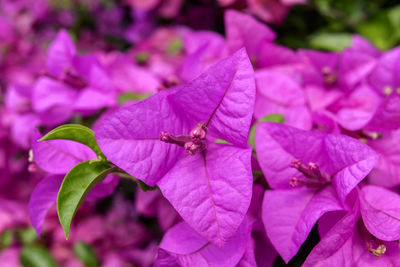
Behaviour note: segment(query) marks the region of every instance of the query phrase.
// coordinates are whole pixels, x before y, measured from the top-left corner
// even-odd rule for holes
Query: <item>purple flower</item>
[[[117,91],[122,93],[126,92],[143,93],[155,93],[161,85],[161,79],[156,75],[149,70],[144,67],[134,64],[133,61],[123,54],[114,52],[116,53],[104,54],[103,57],[103,62],[106,67],[114,85]]]
[[[231,53],[244,46],[249,54],[252,64],[257,68],[271,68],[282,71],[288,74],[291,74],[296,72],[300,66],[301,61],[296,53],[290,49],[273,43],[273,42],[277,34],[266,25],[256,20],[253,16],[232,10],[227,10],[224,17],[225,23],[226,39],[227,47]]]
[[[400,55],[400,48],[395,48],[386,52],[380,56],[376,65],[372,72],[368,77],[368,81],[378,94],[382,96],[387,95],[394,91],[398,88],[400,84],[400,80],[397,74],[397,71],[399,66],[398,59]]]
[[[386,133],[396,130],[400,128],[400,92],[393,92],[381,100],[372,117],[368,123],[364,128],[365,130],[373,132]]]
[[[208,71],[186,85],[161,92],[141,102],[119,110],[104,119],[96,132],[96,138],[103,152],[109,160],[130,174],[151,186],[158,185],[164,195],[188,224],[205,238],[218,246],[222,246],[234,234],[244,218],[250,203],[252,182],[251,167],[251,149],[246,143],[251,120],[255,94],[253,70],[245,50],[240,50],[232,56],[209,68]],[[215,143],[218,138],[231,144]]]
[[[36,129],[36,133],[32,141],[33,160],[41,169],[51,174],[65,174],[76,165],[81,162],[92,159],[96,159],[97,157],[94,151],[93,151],[88,147],[82,144],[73,141],[65,140],[52,140],[40,142],[36,141],[42,137]]]
[[[329,52],[324,52],[308,50],[299,50],[298,54],[308,66],[303,71],[304,85],[312,85],[322,89],[338,89],[344,91],[351,90],[369,74],[375,66],[376,62],[376,58],[370,55],[349,49],[345,51],[341,54]]]
[[[355,197],[353,208],[344,214],[326,214],[330,216],[321,218],[320,225],[320,231],[322,238],[320,242],[312,251],[306,260],[304,266],[372,266],[381,265],[388,266],[399,265],[400,251],[398,244],[399,233],[398,228],[400,226],[399,207],[400,199],[399,195],[383,188],[368,185],[352,195]],[[321,231],[326,226],[326,230]]]
[[[246,265],[249,261],[254,263],[254,256],[247,255],[247,246],[251,245],[250,227],[245,219],[233,237],[229,239],[223,247],[219,247],[212,244],[202,237],[187,224],[182,222],[170,229],[165,235],[159,247],[157,256],[155,266],[159,267],[168,266],[227,266],[251,266],[255,265]]]
[[[148,38],[137,45],[132,52],[132,54],[136,59],[141,56],[145,55],[147,57],[146,61],[142,63],[145,68],[168,85],[165,87],[171,87],[170,83],[172,82],[176,84],[176,70],[182,59],[183,53],[182,37],[185,31],[184,29],[177,27],[175,28],[160,28],[156,31]]]
[[[265,228],[262,221],[262,208],[263,198],[265,190],[262,186],[256,184],[253,188],[253,192],[252,199],[248,212],[247,216],[249,221],[252,225],[252,235],[255,246],[252,253],[254,254],[257,266],[272,266],[278,254],[271,243],[265,231]]]
[[[356,51],[370,55],[374,57],[378,57],[381,55],[381,51],[380,51],[374,46],[366,39],[359,35],[356,34],[352,36],[352,44],[350,49]]]
[[[311,124],[312,124],[310,112],[306,104],[306,98],[303,90],[296,81],[287,75],[277,71],[262,69],[255,73],[257,91],[254,114],[255,119],[260,119],[266,115],[274,113],[278,113],[284,115],[285,119],[285,124],[307,130],[311,129]]]
[[[29,148],[34,130],[41,122],[40,118],[42,114],[36,114],[32,111],[31,100],[31,93],[32,87],[27,85],[13,84],[8,87],[6,92],[5,99],[5,104],[6,110],[10,118],[6,123],[11,129],[11,136],[14,142],[23,148]],[[51,115],[47,114],[46,116],[47,118],[52,117]],[[6,117],[6,113],[2,115]]]
[[[380,120],[379,117],[376,117],[380,104],[380,98],[374,91],[371,87],[366,84],[362,84],[354,89],[351,94],[347,95],[342,95],[342,97],[336,100],[336,102],[331,104],[329,108],[335,115],[337,123],[344,128],[351,131],[356,131],[365,128],[373,120]],[[377,122],[373,122],[373,125],[377,124]],[[384,106],[379,109],[384,109]]]
[[[188,82],[199,76],[202,73],[208,68],[220,60],[228,56],[229,55],[226,43],[224,37],[214,32],[202,31],[189,31],[184,34],[184,48],[187,55],[183,60],[178,70],[179,78],[184,82]]]
[[[249,15],[233,10],[229,10],[225,12],[225,18],[224,16],[226,30],[227,42],[228,47],[231,52],[235,51],[242,47],[245,47],[252,62],[257,60],[259,55],[264,47],[263,45],[268,43],[272,43],[276,37],[276,33],[264,24],[258,21],[253,17]]]
[[[344,203],[347,196],[372,169],[377,159],[376,153],[365,144],[349,137],[341,135],[302,131],[288,126],[274,123],[259,123],[255,137],[257,154],[260,165],[269,184],[274,190],[267,190],[264,197],[263,210],[263,219],[268,237],[286,263],[294,256],[317,220],[326,212],[344,209]]]
[[[65,30],[61,30],[49,47],[47,58],[47,70],[42,77],[40,77],[34,85],[32,98],[33,108],[36,112],[45,112],[49,110],[56,109],[60,110],[59,115],[65,120],[69,118],[73,112],[78,112],[84,115],[92,113],[104,107],[109,107],[116,104],[116,98],[112,82],[105,71],[96,58],[90,55],[80,56],[76,54],[76,50],[72,40]]]
[[[28,211],[32,224],[36,231],[39,236],[41,235],[44,220],[48,211],[55,202],[57,197],[58,191],[61,185],[63,178],[62,176],[52,175],[45,178],[37,185],[32,194],[29,203]]]
[[[390,188],[400,185],[400,145],[398,141],[400,137],[400,130],[392,132],[388,134],[384,134],[381,138],[373,140],[369,139],[367,144],[371,147],[378,153],[379,157],[378,161],[374,168],[368,177],[369,177],[369,183]]]
[[[165,231],[175,224],[181,220],[180,217],[174,209],[166,199],[162,195],[158,190],[154,190],[145,192],[141,190],[137,190],[135,197],[135,206],[138,212],[142,215],[146,217],[156,217],[160,226],[161,230]]]
[[[37,142],[40,138],[40,134],[36,131],[32,145],[33,157],[34,163],[41,169],[51,174],[46,177],[36,186],[31,195],[29,202],[29,215],[36,232],[40,235],[45,217],[48,211],[56,201],[59,189],[63,180],[63,176],[72,168],[79,163],[88,160],[97,158],[96,154],[88,147],[82,144],[73,141],[65,140],[53,140]],[[95,186],[89,194],[87,199],[95,199],[105,197],[112,194],[118,183],[118,178],[110,174],[105,180]]]

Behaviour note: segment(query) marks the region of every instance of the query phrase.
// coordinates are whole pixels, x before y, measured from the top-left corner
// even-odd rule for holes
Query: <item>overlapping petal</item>
[[[206,151],[190,157],[184,155],[179,159],[171,170],[157,183],[165,197],[167,198],[186,222],[205,238],[215,244],[221,246],[234,234],[241,223],[245,215],[250,204],[251,196],[252,178],[250,166],[251,148],[238,148],[228,145],[214,145]],[[228,166],[229,172],[225,171]]]
[[[295,255],[302,244],[306,239],[313,226],[323,214],[330,211],[341,210],[342,207],[337,198],[332,187],[327,187],[319,191],[312,189],[305,188],[299,189],[266,191],[263,204],[263,220],[267,234],[272,243],[286,263]]]

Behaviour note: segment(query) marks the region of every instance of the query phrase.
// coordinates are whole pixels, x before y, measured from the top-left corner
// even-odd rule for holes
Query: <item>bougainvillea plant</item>
[[[398,16],[400,8],[385,2],[385,12],[367,23],[361,21],[374,13],[373,2],[346,21],[345,14],[354,8],[350,3],[340,7],[331,1],[274,0],[166,1],[46,1],[0,1],[0,181],[0,266],[88,266],[160,266],[223,266],[400,266],[400,110],[399,47],[383,51],[374,46],[386,47],[400,39]],[[344,32],[326,33],[332,30],[382,35],[386,28],[391,32],[390,38],[371,38],[375,45],[360,35]],[[327,25],[315,31],[321,20]],[[314,50],[315,45],[326,50]]]

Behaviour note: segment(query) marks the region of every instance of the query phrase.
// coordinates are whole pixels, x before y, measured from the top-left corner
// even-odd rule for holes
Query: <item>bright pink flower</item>
[[[119,110],[104,119],[96,132],[96,137],[102,150],[108,159],[132,175],[151,186],[158,185],[164,195],[187,223],[208,240],[221,247],[234,234],[244,218],[250,203],[252,178],[250,162],[251,150],[247,145],[247,137],[253,110],[255,92],[253,71],[245,50],[240,50],[232,56],[214,65],[196,79],[183,86],[161,92],[141,102]],[[215,139],[223,139],[233,145],[216,144]],[[228,174],[225,170],[227,165],[230,170]]]
[[[366,145],[359,141],[343,135],[329,134],[303,131],[277,123],[260,123],[257,128],[256,135],[256,149],[260,165],[269,184],[274,190],[267,190],[264,197],[263,210],[263,219],[268,237],[286,263],[295,255],[316,222],[326,212],[344,209],[344,204],[347,196],[372,169],[377,159],[376,153]]]
[[[400,252],[397,242],[389,242],[398,238],[398,228],[400,224],[398,207],[400,202],[400,197],[396,194],[388,190],[374,186],[366,186],[356,193],[356,198],[353,205],[353,208],[344,215],[337,214],[324,218],[320,221],[320,225],[334,225],[321,232],[322,238],[320,242],[311,252],[303,266],[370,266],[382,265],[383,266],[397,266],[400,262]]]
[[[236,233],[227,241],[222,248],[208,242],[189,226],[184,221],[169,230],[165,235],[159,247],[157,258],[155,264],[158,267],[179,265],[184,267],[195,266],[236,266],[241,261],[239,266],[245,266],[246,257],[245,253],[249,243],[251,244],[250,228],[246,220],[245,220],[238,229]]]

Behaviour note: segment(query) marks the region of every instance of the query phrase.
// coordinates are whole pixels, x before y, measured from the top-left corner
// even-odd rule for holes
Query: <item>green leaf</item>
[[[150,58],[150,54],[146,52],[142,52],[140,53],[139,53],[135,55],[135,59],[136,63],[141,64],[143,64],[147,62]]]
[[[221,139],[218,139],[214,142],[220,144],[226,144],[231,145],[233,144],[225,140]]]
[[[12,230],[5,230],[1,235],[1,245],[0,249],[3,249],[9,247],[13,242],[14,238],[14,234]]]
[[[183,47],[183,42],[181,38],[177,37],[178,38],[174,38],[169,44],[167,50],[167,52],[169,55],[176,54],[182,51]]]
[[[388,11],[388,17],[390,21],[393,26],[400,26],[400,5],[399,5],[392,8]]]
[[[388,18],[392,26],[393,30],[393,32],[396,38],[396,42],[398,42],[400,38],[400,5],[398,5],[390,9],[389,10],[387,14],[388,16]]]
[[[150,94],[141,94],[130,92],[125,92],[127,93],[120,94],[118,97],[118,103],[121,104],[122,104],[128,101],[133,100],[142,100],[147,98],[152,95]]]
[[[358,24],[356,27],[357,32],[367,38],[376,46],[381,49],[388,49],[393,47],[399,39],[398,32],[397,28],[400,27],[392,24],[397,22],[393,17],[396,13],[394,9],[391,14],[392,18],[386,11],[382,11],[372,18],[368,20]]]
[[[95,252],[91,246],[83,242],[77,242],[74,246],[73,250],[75,255],[85,266],[86,267],[95,267],[99,266],[99,262]]]
[[[284,123],[285,121],[285,117],[281,114],[276,113],[274,114],[269,114],[265,116],[259,120],[257,121],[260,122],[269,122]]]
[[[146,192],[147,191],[152,191],[156,189],[157,188],[156,186],[154,187],[149,186],[142,181],[138,179],[134,178],[137,183],[137,184],[142,190],[142,191]]]
[[[25,267],[54,267],[58,266],[58,265],[55,260],[52,256],[50,252],[46,249],[42,247],[36,246],[27,246],[22,249],[20,256],[20,263]]]
[[[106,175],[117,169],[115,167],[111,167],[105,163],[97,160],[90,160],[79,163],[71,169],[65,177],[59,191],[57,199],[57,209],[60,222],[64,230],[67,239],[68,239],[71,222],[77,210],[84,200],[86,196],[90,191],[94,185],[102,181]]]
[[[320,49],[332,51],[341,51],[346,48],[351,46],[351,34],[347,33],[319,33],[312,35],[310,38],[310,46],[316,49]]]
[[[55,140],[69,140],[78,142],[85,145],[89,147],[100,157],[105,158],[105,157],[101,151],[95,138],[94,137],[94,132],[90,128],[77,124],[66,124],[53,129],[38,141]]]
[[[26,245],[31,244],[38,240],[38,236],[34,228],[32,227],[27,227],[29,228],[22,229],[18,231],[18,237],[21,242]]]
[[[269,114],[260,119],[255,123],[253,125],[250,130],[248,144],[250,144],[255,150],[255,134],[258,122],[269,122],[284,123],[285,119],[285,118],[283,115],[279,114]]]

